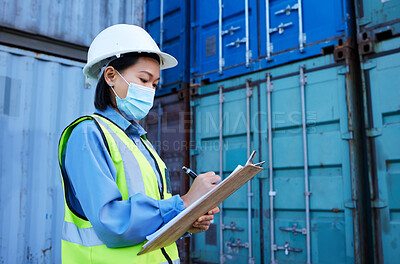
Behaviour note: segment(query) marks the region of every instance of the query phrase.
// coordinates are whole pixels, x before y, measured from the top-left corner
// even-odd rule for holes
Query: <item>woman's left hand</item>
[[[215,207],[206,214],[200,217],[194,222],[192,226],[188,231],[188,232],[193,233],[199,233],[208,230],[212,220],[214,219],[214,214],[216,214],[219,212],[219,208],[217,207]]]

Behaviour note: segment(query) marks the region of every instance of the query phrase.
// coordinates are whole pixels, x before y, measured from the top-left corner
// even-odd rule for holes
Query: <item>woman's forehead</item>
[[[126,68],[127,72],[133,72],[138,73],[140,72],[149,74],[153,76],[154,77],[158,78],[160,69],[160,67],[159,63],[155,59],[147,57],[139,57],[139,58],[135,64],[130,67]]]
[[[139,71],[145,71],[151,73],[153,76],[155,73],[159,74],[160,70],[160,65],[157,60],[147,57],[139,57],[139,58],[135,64],[128,68],[136,69],[134,70]]]

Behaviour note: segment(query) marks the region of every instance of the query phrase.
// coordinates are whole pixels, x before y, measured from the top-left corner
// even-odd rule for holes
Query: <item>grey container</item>
[[[82,70],[83,64],[69,60],[48,56],[0,45],[0,143],[1,147],[0,154],[0,227],[0,263],[61,263],[60,255],[61,251],[61,234],[64,211],[63,193],[57,158],[58,154],[58,140],[63,129],[79,115],[92,113],[94,109],[93,102],[94,89],[85,88]]]
[[[0,24],[1,26],[35,34],[84,46],[89,46],[94,37],[102,30],[111,25],[121,23],[142,25],[143,15],[143,0],[126,0],[104,1],[98,0],[84,1],[78,0],[64,1],[59,1],[43,0],[39,1],[27,0],[0,0]]]

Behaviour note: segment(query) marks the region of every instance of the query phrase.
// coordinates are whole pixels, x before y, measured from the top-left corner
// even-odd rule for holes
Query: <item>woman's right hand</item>
[[[212,171],[210,172],[204,173],[197,176],[190,188],[188,192],[185,195],[181,196],[181,198],[186,209],[189,206],[206,193],[210,190],[214,188],[220,181],[221,177],[217,175],[213,172]]]

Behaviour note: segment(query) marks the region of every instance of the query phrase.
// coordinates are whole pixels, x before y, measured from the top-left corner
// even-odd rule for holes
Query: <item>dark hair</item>
[[[96,87],[94,103],[95,108],[102,111],[106,109],[108,105],[114,105],[110,95],[110,91],[111,93],[110,87],[105,80],[104,75],[104,70],[99,79]],[[110,62],[108,66],[112,66],[115,69],[120,72],[137,63],[138,59],[141,57],[147,57],[152,58],[156,60],[160,63],[160,59],[158,55],[153,53],[127,53],[121,57]]]

